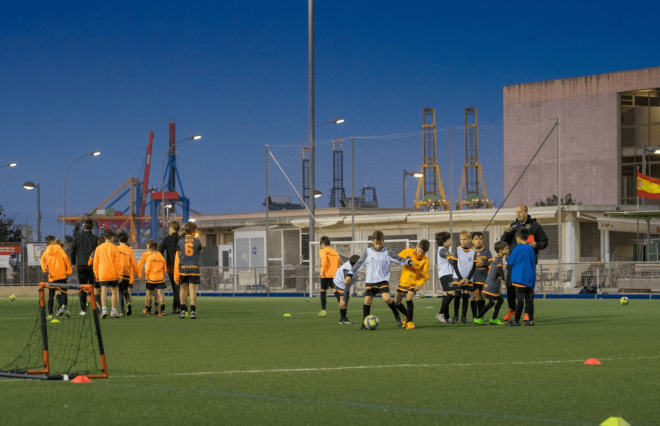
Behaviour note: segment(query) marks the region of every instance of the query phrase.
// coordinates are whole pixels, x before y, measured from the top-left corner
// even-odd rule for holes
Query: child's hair
[[[188,235],[194,235],[197,230],[197,224],[194,222],[187,222],[184,226],[183,228],[183,232]]]
[[[56,241],[59,246],[63,248],[64,246],[64,241],[63,241],[59,239],[56,240]]]
[[[105,237],[102,235],[97,238],[97,245],[101,245],[101,244],[105,243]]]
[[[92,219],[90,218],[86,218],[83,222],[83,226],[85,230],[91,230],[93,227],[94,223]]]
[[[372,240],[384,241],[384,235],[382,231],[374,231],[372,235]]]
[[[451,234],[448,232],[439,232],[435,234],[435,239],[438,246],[439,247],[443,246],[446,241],[451,239]]]
[[[430,245],[428,240],[424,239],[423,239],[418,243],[418,247],[424,251],[424,252],[428,252],[429,248]]]
[[[499,252],[507,247],[508,245],[506,242],[502,241],[497,241],[494,246],[494,248],[495,252],[499,254]]]
[[[148,244],[148,249],[152,251],[157,251],[158,249],[158,243],[154,241]]]
[[[477,237],[479,237],[483,238],[483,233],[481,232],[473,232],[471,238],[473,239]]]
[[[119,232],[118,238],[119,242],[123,243],[127,243],[129,239],[129,237],[127,233],[125,232],[121,232],[120,234]]]
[[[173,222],[169,223],[169,228],[174,230],[174,231],[178,233],[181,227],[179,222],[177,221],[171,221]]]
[[[330,246],[331,242],[329,237],[325,236],[323,236],[322,238],[321,236],[320,243],[321,245]]]
[[[57,241],[56,237],[52,235],[49,235],[45,237],[45,242],[50,245],[52,243]]]
[[[155,240],[151,239],[149,240],[147,240],[146,243],[145,242],[147,248],[148,248],[150,244],[156,242]]]
[[[470,235],[470,232],[465,230],[460,232],[459,236],[467,236],[469,239]]]
[[[518,230],[516,233],[516,237],[520,237],[521,239],[526,241],[529,236],[529,231],[528,229],[523,227],[523,228],[518,229]]]
[[[103,236],[108,240],[116,237],[116,233],[114,230],[110,229],[105,229],[103,233]]]
[[[352,255],[349,260],[349,261],[352,267],[353,266],[359,261],[360,257],[359,255]]]

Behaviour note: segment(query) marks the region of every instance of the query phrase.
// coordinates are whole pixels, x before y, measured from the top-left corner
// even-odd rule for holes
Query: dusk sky
[[[8,2],[0,15],[0,136],[2,140],[1,164],[17,162],[17,168],[0,168],[1,206],[9,217],[36,228],[36,192],[21,188],[25,180],[41,184],[42,234],[60,235],[64,177],[71,162],[90,151],[102,151],[101,157],[82,159],[70,169],[67,185],[67,215],[80,215],[93,209],[131,176],[142,178],[149,130],[155,133],[150,186],[160,186],[161,162],[168,146],[168,119],[177,119],[177,140],[199,133],[204,138],[180,145],[177,159],[184,188],[193,208],[207,214],[263,210],[264,188],[264,144],[274,145],[273,151],[287,165],[299,164],[299,148],[276,148],[280,145],[299,146],[308,128],[307,1],[241,1],[205,2]],[[389,143],[384,150],[372,149],[371,160],[360,163],[362,173],[355,187],[374,184],[383,200],[401,200],[401,171],[421,165],[421,108],[435,108],[438,129],[462,128],[464,107],[478,107],[482,162],[491,198],[499,205],[503,199],[502,88],[507,85],[658,66],[658,31],[653,19],[660,13],[660,1],[616,3],[609,1],[558,2],[320,1],[316,1],[316,123],[320,124],[341,116],[346,123],[317,129],[317,140],[326,151],[331,139],[399,134],[410,135]],[[464,147],[462,129],[454,137],[453,184],[457,193]],[[319,189],[326,191],[331,184],[331,167],[317,162]],[[376,166],[390,171],[391,182],[381,177],[370,183],[368,177]],[[438,135],[438,157],[446,152],[446,137]],[[408,153],[404,164],[397,161],[396,150]],[[444,180],[448,178],[447,160],[440,160]],[[275,191],[290,193],[275,177]],[[299,186],[299,172],[292,173],[291,179]],[[350,172],[346,164],[345,181],[350,183]],[[408,190],[414,193],[414,182],[409,182]]]

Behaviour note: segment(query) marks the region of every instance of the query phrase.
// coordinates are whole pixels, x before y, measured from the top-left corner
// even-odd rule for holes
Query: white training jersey
[[[451,256],[449,248],[441,247],[438,250],[437,262],[438,268],[438,276],[441,277],[449,275],[453,275],[454,271],[452,266],[449,261]]]
[[[476,252],[471,248],[466,250],[461,247],[458,247],[455,256],[458,270],[460,273],[461,278],[468,278],[475,264],[474,264]],[[458,280],[459,278],[455,270],[453,271],[454,280]]]
[[[334,274],[333,282],[336,287],[342,290],[345,290],[345,279],[348,275],[352,268],[352,267],[349,261],[347,261],[339,267],[335,275]]]
[[[390,263],[394,262],[402,265],[409,264],[410,260],[398,256],[391,250],[383,246],[379,252],[370,247],[365,252],[347,275],[352,276],[357,274],[366,264],[367,268],[365,284],[373,284],[385,281],[389,281],[390,277]]]

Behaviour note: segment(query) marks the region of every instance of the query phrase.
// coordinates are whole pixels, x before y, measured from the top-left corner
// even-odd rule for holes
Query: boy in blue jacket
[[[516,245],[508,257],[508,264],[512,266],[511,275],[511,281],[516,290],[516,299],[517,301],[515,315],[515,319],[507,324],[509,326],[520,326],[520,319],[526,304],[529,320],[526,325],[530,326],[534,326],[534,292],[536,277],[536,269],[535,254],[533,248],[526,242],[530,232],[525,228],[521,228],[516,233]]]

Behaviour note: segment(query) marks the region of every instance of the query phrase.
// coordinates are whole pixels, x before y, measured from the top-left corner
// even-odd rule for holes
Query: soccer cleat
[[[415,329],[415,325],[412,321],[408,321],[406,325],[406,330],[411,330]]]
[[[452,316],[451,323],[454,324],[457,322],[458,322],[458,318],[459,317],[455,316],[453,318]]]
[[[111,318],[119,318],[121,317],[120,314],[119,314],[116,312],[111,312]]]
[[[160,316],[166,316],[166,312],[162,311],[161,312],[161,313],[157,315]]]
[[[196,319],[196,313],[195,311],[191,311],[190,314],[190,318],[192,319]]]
[[[187,311],[181,311],[179,315],[180,320],[181,319],[185,319],[186,315],[185,316],[186,312]]]
[[[127,303],[127,311],[126,315],[129,316],[133,315],[132,314],[132,310],[131,303]]]
[[[125,313],[124,315],[124,312],[120,312],[119,315],[120,317],[124,317]]]
[[[57,318],[58,317],[63,315],[65,311],[65,309],[66,308],[62,307],[60,308],[59,308],[56,314]]]
[[[510,321],[513,317],[515,313],[515,310],[511,309],[510,308],[504,317],[503,320],[506,321]]]
[[[438,314],[437,317],[438,320],[443,323],[447,323],[447,321],[444,315],[442,314]]]
[[[403,327],[403,322],[401,318],[397,316],[395,319],[396,319],[397,326],[399,327]]]
[[[47,320],[51,320],[52,318],[52,313],[50,316],[49,314],[46,318]]]
[[[510,326],[521,326],[520,322],[518,322],[514,320],[513,320],[509,322],[505,325]]]
[[[523,319],[523,321],[529,321],[529,315],[526,313],[525,312]]]
[[[367,329],[364,324],[360,327],[359,331],[360,330],[367,330]]]
[[[71,316],[69,311],[67,310],[66,309],[64,313],[68,319],[69,318],[71,317]]]
[[[154,309],[154,315],[158,316],[159,315],[159,311],[158,309]]]
[[[318,315],[318,316],[323,317],[325,317],[327,315],[327,311],[325,310],[321,310]]]
[[[498,319],[491,319],[490,322],[491,325],[503,325],[506,324]]]
[[[485,324],[484,320],[480,318],[475,318],[473,322],[476,324],[481,325],[485,325]]]
[[[84,316],[86,315],[86,311],[82,310],[81,310],[79,314],[80,316]]]
[[[345,319],[341,319],[339,323],[341,325],[350,325],[354,323],[350,322],[346,317]]]
[[[106,311],[102,311],[101,318],[101,319],[105,319],[107,316],[107,309]]]
[[[535,326],[534,322],[532,319],[530,322],[529,320],[526,324],[526,326]]]
[[[409,321],[408,322],[407,318],[403,320],[403,323],[402,328],[407,328],[407,325]]]
[[[468,319],[466,317],[462,317],[461,320],[462,323],[464,324],[468,324],[470,323]]]
[[[179,315],[181,312],[182,311],[178,308],[176,308],[173,312],[174,315]]]

